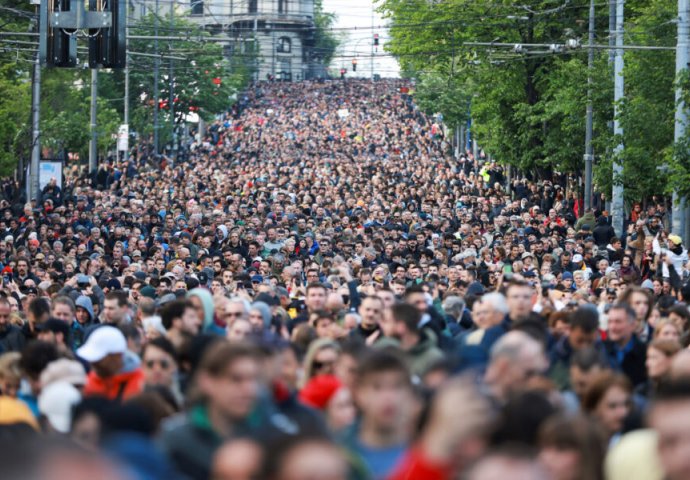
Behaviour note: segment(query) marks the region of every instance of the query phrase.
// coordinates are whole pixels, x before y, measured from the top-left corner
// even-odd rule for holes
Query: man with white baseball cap
[[[97,328],[89,335],[84,345],[75,352],[79,357],[90,363],[92,370],[88,375],[84,391],[85,396],[95,395],[104,396],[113,400],[124,400],[141,392],[144,384],[144,375],[140,366],[140,359],[133,353],[127,350],[127,344],[124,334],[116,327],[106,325]]]

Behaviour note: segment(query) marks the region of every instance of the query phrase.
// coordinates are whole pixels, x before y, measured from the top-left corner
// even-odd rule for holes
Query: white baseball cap
[[[85,344],[76,351],[77,355],[87,361],[91,363],[97,362],[109,355],[119,353],[124,353],[127,348],[127,343],[125,337],[120,330],[111,326],[103,326],[94,330],[88,337]]]

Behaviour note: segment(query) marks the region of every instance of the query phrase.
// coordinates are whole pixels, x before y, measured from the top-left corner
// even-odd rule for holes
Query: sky
[[[374,32],[379,34],[379,47],[373,59],[374,74],[380,74],[383,78],[399,76],[399,67],[397,61],[383,51],[383,47],[388,38],[388,31],[384,28],[385,22],[378,13],[374,11],[374,28],[372,32],[372,0],[322,0],[325,12],[334,12],[337,16],[335,28],[348,30],[337,30],[335,33],[344,35],[343,41],[331,65],[332,68],[344,67],[348,69],[348,76],[352,75],[352,57],[358,57],[356,76],[370,77],[372,64],[371,47]]]

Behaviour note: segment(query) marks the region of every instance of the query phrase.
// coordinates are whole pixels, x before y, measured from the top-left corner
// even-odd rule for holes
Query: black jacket
[[[610,363],[627,376],[635,388],[647,380],[646,359],[646,346],[638,339],[636,335],[632,336],[632,348],[624,354],[622,362],[619,361],[617,353],[619,349],[616,344],[608,340],[604,344],[605,350]]]
[[[8,325],[0,334],[0,352],[21,351],[26,343],[26,339],[21,329],[14,325]]]

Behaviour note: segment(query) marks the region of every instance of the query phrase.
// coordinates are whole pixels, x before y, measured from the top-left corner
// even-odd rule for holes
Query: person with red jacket
[[[112,400],[122,401],[138,394],[143,390],[145,380],[139,358],[133,353],[127,350],[127,344],[124,334],[115,327],[106,325],[95,329],[87,339],[84,345],[76,351],[77,355],[90,364],[92,369],[88,375],[86,384],[83,391],[84,396],[102,396]]]

